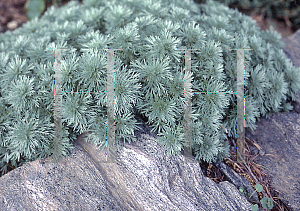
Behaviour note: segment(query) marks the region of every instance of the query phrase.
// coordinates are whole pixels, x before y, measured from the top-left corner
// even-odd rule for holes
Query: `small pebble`
[[[261,156],[265,155],[265,151],[264,150],[260,150],[259,153]]]
[[[260,152],[259,151],[256,147],[252,146],[250,146],[250,150],[252,154],[256,155]]]
[[[8,29],[13,30],[17,28],[18,24],[18,22],[16,21],[12,21],[7,24]]]
[[[235,153],[236,153],[236,147],[232,146],[231,145],[230,150]]]

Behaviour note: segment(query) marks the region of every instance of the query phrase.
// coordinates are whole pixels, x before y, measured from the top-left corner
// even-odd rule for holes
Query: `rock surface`
[[[242,187],[244,191],[249,193],[253,193],[252,198],[251,196],[251,201],[253,201],[258,204],[260,203],[260,201],[257,193],[254,189],[249,181],[237,173],[230,167],[227,165],[222,161],[218,160],[216,163],[216,165],[226,176],[229,182],[235,185],[236,188],[239,189],[239,187]]]
[[[300,30],[297,30],[294,34],[286,38],[283,38],[282,40],[285,44],[283,50],[287,56],[287,57],[291,59],[291,60],[295,66],[300,67]],[[295,100],[297,101],[292,101],[292,105],[294,106],[294,110],[299,113],[300,113],[300,97],[299,97]]]
[[[246,138],[254,139],[259,146],[265,151],[265,155],[260,155],[254,159],[255,162],[262,165],[265,169],[262,171],[271,177],[270,185],[280,193],[279,196],[289,209],[296,211],[296,210],[300,210],[300,139],[300,114],[293,111],[291,112],[281,112],[276,114],[272,114],[268,119],[264,117],[260,119],[261,120],[255,124],[258,126],[256,130],[252,131],[246,128]]]
[[[189,157],[180,154],[169,157],[163,147],[155,141],[155,135],[151,134],[148,126],[144,122],[142,127],[144,131],[134,131],[139,141],[129,144],[125,143],[116,153],[115,162],[106,162],[104,152],[100,152],[93,144],[84,140],[85,134],[81,134],[74,143],[75,147],[68,158],[57,164],[52,163],[48,158],[39,159],[17,168],[0,178],[0,204],[1,210],[117,210],[210,210],[234,211],[249,210],[251,205],[243,195],[229,182],[214,183],[211,179],[204,177],[198,162]]]
[[[283,50],[287,56],[289,58],[290,58],[295,66],[300,67],[300,29],[293,34],[288,37],[284,38],[282,38],[282,40],[285,44]]]

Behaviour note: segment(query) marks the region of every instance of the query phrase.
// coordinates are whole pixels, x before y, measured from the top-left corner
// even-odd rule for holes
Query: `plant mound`
[[[59,153],[65,156],[72,147],[70,140],[74,140],[77,135],[86,131],[94,131],[87,136],[89,140],[102,147],[106,147],[106,111],[107,53],[105,48],[124,50],[115,52],[115,144],[119,145],[121,140],[135,141],[133,130],[137,129],[135,115],[142,115],[160,135],[157,141],[163,145],[171,153],[177,153],[184,147],[184,81],[192,77],[192,92],[203,92],[192,96],[192,118],[193,152],[197,160],[213,161],[229,156],[229,147],[223,127],[227,128],[228,136],[236,136],[236,102],[234,94],[208,94],[204,92],[236,92],[237,67],[236,51],[228,49],[249,48],[254,50],[245,51],[245,126],[255,130],[255,121],[262,115],[267,116],[274,112],[293,110],[289,101],[294,100],[300,89],[300,72],[286,57],[281,49],[280,35],[273,31],[261,31],[251,18],[216,2],[209,1],[205,4],[198,5],[190,1],[175,0],[163,1],[126,0],[116,1],[84,0],[82,5],[75,1],[55,10],[53,6],[39,19],[34,19],[12,33],[8,31],[0,36],[0,132],[0,166],[2,175],[6,172],[8,163],[17,167],[29,161]],[[54,49],[67,49],[62,51],[62,88],[63,92],[62,121],[63,136],[61,152],[56,152],[54,137]],[[184,50],[177,49],[199,49],[192,51],[192,76],[185,76],[184,71],[185,65]],[[80,95],[70,91],[83,91]],[[88,92],[101,92],[94,95]]]

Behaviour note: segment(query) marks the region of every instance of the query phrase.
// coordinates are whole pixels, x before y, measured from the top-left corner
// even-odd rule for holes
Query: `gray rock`
[[[259,153],[259,149],[258,151],[257,147],[254,146],[250,146],[251,153],[255,155],[257,155]]]
[[[280,192],[279,195],[285,205],[291,210],[300,210],[300,166],[300,114],[293,111],[291,112],[287,112],[273,113],[267,118],[261,116],[260,121],[256,122],[257,128],[253,131],[246,127],[246,136],[250,139],[254,139],[259,146],[265,151],[265,154],[262,153],[254,159],[255,162],[262,165],[265,169],[262,171],[271,177],[270,184],[274,189]]]
[[[69,157],[56,164],[52,163],[48,157],[27,163],[22,166],[11,171],[0,178],[0,210],[119,210],[213,210],[232,211],[251,210],[251,205],[243,195],[229,182],[214,183],[211,179],[204,177],[198,162],[186,155],[174,155],[169,157],[163,147],[156,141],[154,136],[149,132],[150,128],[143,123],[144,131],[135,131],[138,141],[130,144],[125,143],[117,150],[114,162],[106,162],[104,152],[100,152],[94,145],[84,140],[85,134],[81,134],[74,143],[74,148]]]
[[[265,154],[265,150],[261,149],[263,150],[259,150],[259,154],[260,156],[264,156]]]
[[[230,146],[230,150],[235,153],[236,153],[236,147],[232,146]]]
[[[282,42],[283,41],[285,45],[283,49],[283,50],[289,59],[290,58],[295,66],[300,67],[300,29],[293,34],[288,37],[282,38]]]
[[[235,185],[236,188],[242,187],[245,193],[246,192],[251,194],[254,192],[250,199],[248,197],[248,201],[249,200],[256,202],[258,204],[260,203],[257,192],[254,189],[248,180],[241,176],[237,173],[230,167],[223,162],[222,162],[219,160],[218,160],[215,165],[225,174],[229,181],[230,182]]]
[[[300,29],[295,32],[295,33],[288,37],[282,39],[285,45],[283,49],[283,50],[289,59],[290,58],[292,62],[295,66],[300,67]],[[295,100],[297,101],[292,101],[291,104],[292,105],[294,106],[294,110],[299,113],[300,113],[300,97],[299,97]]]
[[[298,99],[297,97],[296,101],[292,101],[291,105],[294,106],[294,111],[298,112],[299,114],[300,112],[300,98],[298,95]]]

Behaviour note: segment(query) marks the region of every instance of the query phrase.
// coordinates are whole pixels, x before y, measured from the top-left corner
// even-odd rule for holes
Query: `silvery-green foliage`
[[[115,91],[115,143],[118,147],[121,141],[135,141],[134,130],[139,129],[134,115],[140,115],[147,119],[147,123],[160,134],[158,140],[170,154],[177,153],[184,147],[184,82],[190,80],[192,92],[198,92],[192,96],[192,145],[195,158],[199,160],[213,161],[229,156],[228,145],[222,126],[228,130],[228,136],[236,136],[236,98],[234,94],[224,94],[219,92],[236,91],[236,51],[229,49],[244,48],[252,48],[245,52],[245,112],[246,126],[255,130],[255,121],[262,115],[267,116],[273,112],[292,110],[288,101],[295,98],[300,89],[300,68],[295,68],[280,49],[282,45],[279,35],[273,30],[262,32],[251,18],[218,3],[211,1],[201,5],[185,0],[164,1],[140,0],[103,1],[99,0],[85,0],[82,5],[74,1],[60,8],[50,7],[40,19],[36,18],[12,32],[8,31],[0,36],[0,166],[2,174],[6,172],[8,163],[17,166],[37,158],[60,154],[66,156],[72,147],[70,140],[74,140],[79,133],[90,131],[88,140],[108,151],[106,147],[107,97],[106,91],[107,75],[107,51],[103,48],[120,49],[114,51]],[[61,150],[53,142],[54,132],[54,49],[67,49],[62,51],[62,89],[63,93],[62,124],[63,133]],[[185,75],[185,52],[179,49],[192,49],[191,74]],[[204,93],[218,91],[215,95]]]

